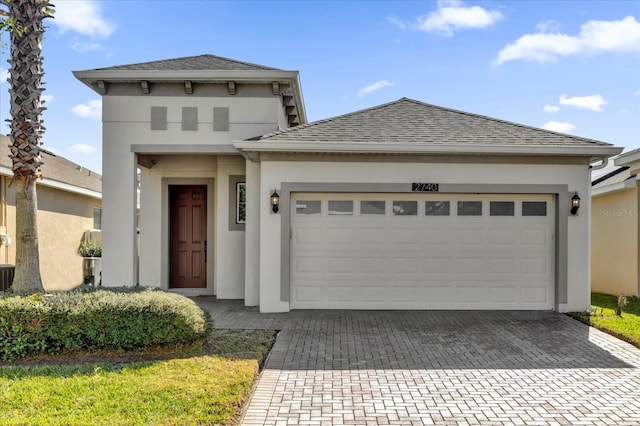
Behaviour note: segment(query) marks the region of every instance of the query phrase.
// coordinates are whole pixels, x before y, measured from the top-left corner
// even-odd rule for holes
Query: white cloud
[[[76,154],[80,154],[89,155],[95,153],[97,150],[97,148],[93,146],[85,144],[77,144],[70,146],[67,150],[72,153]]]
[[[564,133],[568,133],[569,132],[575,128],[575,125],[567,122],[550,121],[546,123],[541,127],[544,129],[556,132]]]
[[[595,95],[579,97],[568,97],[565,95],[561,95],[559,98],[559,102],[561,105],[577,107],[578,108],[588,109],[594,111],[602,111],[602,107],[608,103],[601,95]]]
[[[40,99],[46,103],[51,103],[54,99],[54,95],[42,95]]]
[[[546,104],[545,106],[544,104],[543,110],[546,112],[555,113],[553,112],[558,112],[560,109],[560,107],[554,105]]]
[[[93,0],[59,0],[55,2],[55,17],[52,21],[59,29],[61,34],[70,31],[94,38],[105,38],[110,36],[115,29],[114,25],[102,17],[100,8],[97,2]]]
[[[454,31],[466,29],[481,29],[491,26],[505,17],[498,11],[491,11],[478,6],[463,6],[461,1],[439,1],[437,10],[426,15],[418,18],[417,23],[411,26],[412,29],[428,32],[433,32],[441,34],[445,36],[452,36]]]
[[[383,88],[395,85],[396,84],[387,80],[382,80],[369,85],[368,85],[364,87],[359,90],[358,95],[359,96],[361,97]]]
[[[0,84],[7,82],[7,80],[9,76],[9,70],[2,68],[0,68]]]
[[[102,102],[100,98],[95,100],[91,100],[85,104],[80,104],[76,105],[72,108],[72,112],[79,116],[83,118],[91,118],[100,119],[102,114]]]
[[[88,42],[82,41],[78,39],[73,39],[71,43],[71,48],[75,51],[81,53],[101,51],[105,49],[101,44],[93,41]]]
[[[560,24],[556,21],[552,20],[548,20],[546,21],[542,21],[537,24],[536,25],[536,30],[543,33],[550,32],[558,32],[560,29]]]
[[[499,65],[506,62],[520,59],[537,62],[556,62],[559,57],[581,54],[597,54],[611,52],[623,52],[640,53],[640,22],[636,21],[635,17],[629,16],[621,20],[615,21],[589,21],[582,25],[579,34],[574,36],[556,32],[552,33],[539,32],[534,34],[526,34],[514,42],[509,44],[499,52],[495,64]]]
[[[398,18],[394,16],[390,16],[386,19],[390,22],[396,25],[402,30],[406,29],[407,28],[407,24]]]

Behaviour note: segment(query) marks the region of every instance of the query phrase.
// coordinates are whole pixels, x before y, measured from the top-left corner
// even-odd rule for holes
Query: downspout
[[[596,165],[590,165],[591,172],[592,171],[594,171],[599,170],[605,167],[608,163],[608,158],[610,157],[598,157],[594,159],[596,160],[600,160],[601,162],[600,164]]]

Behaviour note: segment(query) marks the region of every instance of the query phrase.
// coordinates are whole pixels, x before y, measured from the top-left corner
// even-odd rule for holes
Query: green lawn
[[[101,424],[126,425],[193,425],[232,424],[238,420],[239,411],[249,395],[261,364],[273,343],[275,335],[273,331],[232,331],[214,330],[205,344],[196,347],[170,348],[140,351],[132,353],[68,353],[55,357],[40,357],[17,361],[12,364],[0,364],[0,425],[78,425]]]
[[[640,298],[627,298],[628,302],[623,308],[621,316],[615,315],[615,309],[617,305],[617,296],[615,296],[593,293],[591,302],[596,311],[588,313],[570,313],[571,316],[594,327],[616,336],[635,345],[640,348]]]

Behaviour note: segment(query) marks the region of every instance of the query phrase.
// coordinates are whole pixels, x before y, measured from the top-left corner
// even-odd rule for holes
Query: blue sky
[[[636,1],[395,1],[252,1],[214,1],[56,0],[56,19],[50,19],[43,48],[47,104],[43,147],[95,171],[101,172],[101,98],[73,77],[71,71],[208,53],[283,69],[299,70],[309,121],[314,121],[407,97],[429,103],[603,141],[631,150],[640,147],[640,2]],[[0,61],[0,133],[8,133],[9,94],[6,81],[8,37],[5,33]]]

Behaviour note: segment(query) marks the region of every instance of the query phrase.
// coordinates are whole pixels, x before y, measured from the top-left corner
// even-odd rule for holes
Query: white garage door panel
[[[553,309],[553,265],[554,197],[546,195],[472,195],[437,194],[294,194],[292,205],[291,274],[291,307],[299,309]],[[458,201],[481,201],[482,216],[457,216]],[[522,201],[546,202],[546,216],[522,216]],[[490,216],[490,201],[513,201],[513,216]],[[449,214],[444,216],[426,215],[425,201],[449,201]],[[361,200],[384,201],[385,214],[363,214],[360,210]],[[396,201],[417,201],[417,215],[394,215],[393,210],[412,211],[416,204],[393,203]],[[329,201],[350,201],[354,203],[331,203],[332,209],[329,215]],[[380,203],[373,203],[376,208],[379,213]]]

